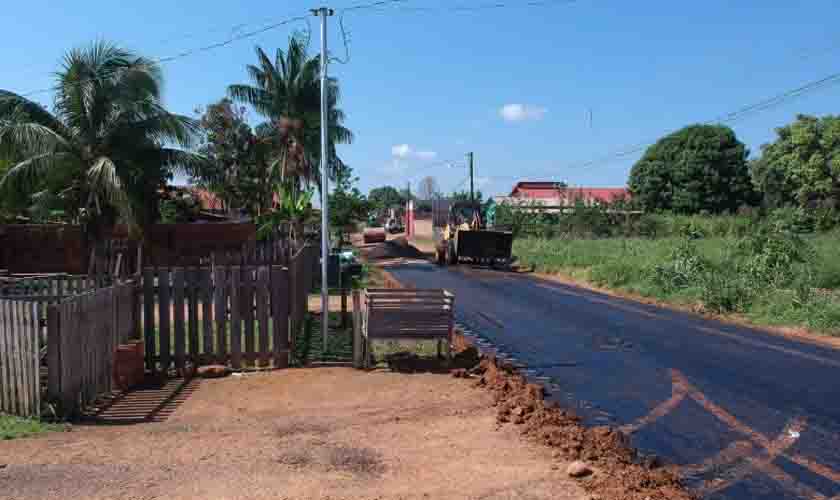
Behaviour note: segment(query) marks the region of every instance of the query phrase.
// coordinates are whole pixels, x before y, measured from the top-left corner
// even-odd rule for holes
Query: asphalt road
[[[402,282],[419,288],[445,288],[455,293],[457,320],[506,355],[526,365],[533,376],[542,377],[553,397],[574,408],[589,423],[617,425],[629,433],[637,447],[679,465],[689,486],[707,499],[840,499],[840,351],[747,328],[734,326],[524,275],[468,268],[444,269],[427,262],[411,262],[388,269]]]

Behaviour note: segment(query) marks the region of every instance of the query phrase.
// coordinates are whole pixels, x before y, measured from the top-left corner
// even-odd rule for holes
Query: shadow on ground
[[[87,423],[98,424],[133,424],[149,422],[163,422],[198,389],[200,382],[198,378],[187,379],[182,378],[168,380],[164,382],[148,380],[142,385],[127,392],[105,399],[93,408],[84,416],[83,421]]]

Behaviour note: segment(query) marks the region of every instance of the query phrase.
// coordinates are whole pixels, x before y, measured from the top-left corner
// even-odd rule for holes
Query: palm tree
[[[258,135],[270,139],[275,145],[276,156],[269,166],[284,180],[292,180],[301,188],[310,186],[314,183],[320,188],[320,57],[309,58],[306,51],[307,42],[297,37],[291,37],[287,51],[278,48],[274,61],[258,46],[256,50],[259,64],[246,66],[253,85],[238,84],[229,86],[228,93],[232,99],[249,104],[259,113],[269,120],[257,128]],[[343,126],[345,115],[337,106],[340,97],[338,82],[335,78],[328,78],[328,147],[330,152],[329,175],[334,178],[337,171],[343,164],[335,153],[335,144],[352,143],[353,133]]]
[[[156,221],[158,188],[176,171],[188,172],[203,161],[201,156],[172,146],[190,147],[199,126],[195,120],[168,112],[161,103],[162,73],[157,63],[105,42],[98,42],[85,49],[74,49],[65,56],[62,67],[56,75],[54,113],[16,93],[0,90],[0,149],[7,148],[21,158],[0,181],[0,188],[31,188],[43,183],[42,179],[52,179],[48,192],[37,193],[36,199],[60,197],[71,206],[74,218],[79,220],[88,215],[95,226],[110,225],[120,218],[133,225],[144,225]]]

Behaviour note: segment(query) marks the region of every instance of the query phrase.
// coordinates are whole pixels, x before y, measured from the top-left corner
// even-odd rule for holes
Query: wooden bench
[[[442,289],[367,289],[364,293],[364,300],[362,324],[362,333],[364,337],[363,359],[365,368],[370,364],[370,341],[375,340],[436,340],[438,344],[438,355],[441,356],[441,342],[445,344],[447,357],[451,357],[451,342],[454,325],[454,295]]]

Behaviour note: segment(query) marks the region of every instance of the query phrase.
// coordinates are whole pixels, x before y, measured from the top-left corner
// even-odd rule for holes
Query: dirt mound
[[[410,244],[405,237],[400,237],[381,243],[367,245],[362,248],[362,254],[366,259],[370,261],[401,258],[414,259],[422,259],[426,257],[422,252]]]
[[[591,466],[596,473],[581,480],[580,484],[584,489],[600,498],[611,499],[641,500],[650,499],[688,500],[696,498],[682,486],[674,469],[659,466],[658,460],[641,456],[630,446],[628,438],[617,429],[609,427],[585,427],[577,415],[544,400],[543,386],[529,383],[514,367],[491,356],[482,358],[478,365],[468,371],[469,376],[480,377],[476,384],[492,391],[497,408],[497,420],[499,424],[510,423],[521,426],[522,435],[556,449],[555,456],[568,461],[582,460]]]

